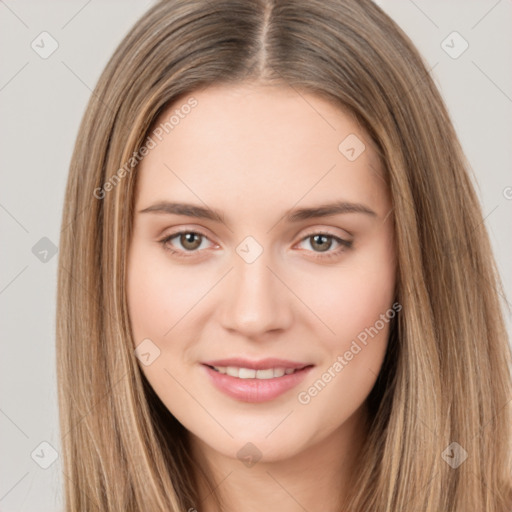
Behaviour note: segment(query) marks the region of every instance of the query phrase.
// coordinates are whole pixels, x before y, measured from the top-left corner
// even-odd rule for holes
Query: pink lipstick
[[[296,386],[304,379],[314,365],[310,364],[274,358],[269,358],[257,361],[252,361],[241,358],[232,358],[205,362],[201,364],[215,387],[230,397],[243,402],[258,403],[273,400]]]

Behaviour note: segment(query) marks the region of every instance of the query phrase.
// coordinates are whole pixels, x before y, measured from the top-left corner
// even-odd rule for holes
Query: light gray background
[[[108,59],[128,29],[153,2],[147,1],[84,1],[0,0],[0,116],[2,127],[0,142],[1,155],[0,224],[2,229],[3,259],[0,269],[0,305],[2,312],[2,351],[0,361],[0,430],[0,511],[54,511],[62,508],[62,477],[60,457],[45,470],[39,464],[50,461],[51,449],[40,442],[50,443],[58,454],[60,450],[55,379],[55,309],[57,257],[50,252],[45,256],[40,240],[45,237],[58,247],[64,191],[73,144],[87,100]],[[510,227],[512,216],[512,67],[512,0],[451,1],[403,0],[380,0],[379,5],[390,14],[413,40],[431,67],[433,76],[446,102],[463,146],[476,175],[477,188],[509,302],[512,285],[512,244]],[[440,45],[455,30],[469,43],[468,49],[455,60]],[[58,49],[44,60],[30,45],[45,30],[58,42]],[[452,53],[461,48],[462,40],[446,41]],[[509,332],[512,321],[506,313]]]

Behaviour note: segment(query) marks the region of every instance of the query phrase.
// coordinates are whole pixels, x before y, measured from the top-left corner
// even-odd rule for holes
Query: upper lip
[[[219,367],[226,367],[230,366],[233,367],[253,369],[257,370],[270,368],[301,369],[312,364],[306,363],[298,362],[276,358],[269,358],[253,361],[242,358],[230,358],[228,359],[215,360],[203,362],[204,365]]]

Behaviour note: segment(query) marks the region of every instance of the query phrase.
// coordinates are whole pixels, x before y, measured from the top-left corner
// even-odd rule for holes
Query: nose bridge
[[[236,251],[240,254],[234,254],[234,269],[230,274],[228,295],[224,305],[223,319],[225,328],[236,330],[246,335],[253,335],[267,331],[286,327],[291,317],[290,304],[280,282],[269,268],[273,267],[270,256],[270,251],[264,251],[252,261],[243,254],[244,244]]]

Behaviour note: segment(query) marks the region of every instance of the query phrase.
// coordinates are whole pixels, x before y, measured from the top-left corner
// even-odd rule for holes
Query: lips
[[[231,358],[227,359],[215,360],[203,362],[203,364],[212,367],[230,367],[245,368],[257,370],[261,370],[273,368],[282,368],[295,370],[304,368],[307,366],[311,365],[311,363],[298,362],[276,358],[268,358],[257,361],[253,361],[242,358]]]
[[[252,361],[241,358],[232,358],[205,362],[201,365],[204,369],[211,382],[217,389],[233,399],[244,402],[254,403],[270,401],[285,393],[298,385],[312,369],[314,365],[305,363],[273,358],[256,361]],[[257,378],[251,378],[246,375],[242,376],[242,372],[262,372],[273,368],[280,376]],[[219,372],[218,368],[242,369],[240,375],[236,376]]]

